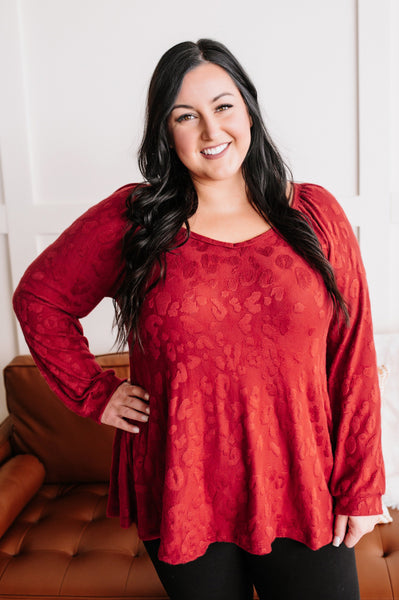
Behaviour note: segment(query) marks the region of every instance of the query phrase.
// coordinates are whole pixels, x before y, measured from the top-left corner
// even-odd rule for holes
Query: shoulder
[[[356,269],[357,272],[364,271],[359,245],[353,229],[342,207],[332,194],[322,187],[314,184],[295,184],[294,207],[305,215],[310,222],[318,238],[327,258],[336,269],[341,268],[347,273],[352,269]]]
[[[127,227],[127,202],[139,184],[128,184],[118,189],[110,195],[92,206],[71,224],[69,228],[65,230],[61,237],[66,237],[78,235],[83,233],[86,236],[94,235],[100,233],[103,240],[113,232],[116,236]]]
[[[113,260],[121,254],[124,234],[129,226],[126,202],[137,187],[137,184],[130,184],[120,188],[104,199],[92,206],[72,223],[42,254],[40,258],[43,264],[48,268],[68,256],[68,264],[72,265],[75,256],[75,267],[81,260],[90,261],[109,259]]]
[[[321,186],[310,183],[294,183],[294,198],[293,207],[307,216],[316,232],[324,238],[324,241],[330,242],[340,239],[347,239],[353,236],[352,228],[346,215],[342,207],[337,200],[328,190]]]
[[[294,183],[294,207],[304,212],[312,213],[340,218],[344,213],[342,208],[334,196],[326,189],[319,185],[311,183]]]
[[[127,206],[127,202],[139,185],[140,184],[128,184],[120,188],[104,199],[94,205],[81,216],[87,219],[93,218],[92,219],[100,217],[102,218],[119,219],[124,220]]]
[[[78,218],[51,244],[42,252],[28,268],[19,286],[19,291],[24,290],[42,297],[57,298],[58,306],[63,301],[59,298],[67,298],[70,306],[79,304],[79,307],[86,300],[89,304],[102,295],[112,295],[123,266],[122,251],[124,234],[128,225],[126,210],[126,202],[136,187],[133,183],[120,188],[103,200],[94,205]]]

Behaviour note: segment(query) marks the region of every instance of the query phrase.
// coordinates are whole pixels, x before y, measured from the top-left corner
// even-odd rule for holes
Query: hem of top
[[[232,539],[216,539],[212,538],[206,541],[207,545],[205,551],[200,554],[196,554],[183,562],[179,558],[177,560],[171,560],[169,556],[159,551],[158,554],[158,558],[164,562],[174,565],[189,563],[203,556],[208,550],[210,545],[214,543],[230,543],[235,545],[242,550],[249,554],[256,556],[261,556],[269,554],[272,552],[272,545],[275,540],[280,539],[285,539],[300,543],[304,545],[312,551],[316,551],[332,543],[333,539],[332,530],[331,535],[327,536],[314,545],[299,534],[277,534],[271,539],[269,543],[266,543],[263,549],[259,551],[251,551],[247,546]],[[147,537],[145,540],[143,536],[139,538],[143,541],[160,540],[159,536],[155,537]]]

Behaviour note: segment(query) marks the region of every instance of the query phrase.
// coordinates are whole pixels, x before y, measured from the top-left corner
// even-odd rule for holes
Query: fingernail
[[[150,396],[149,393],[145,393],[144,399],[147,400],[149,400]]]
[[[145,410],[147,414],[148,413],[149,414],[150,413],[150,409],[148,406]]]
[[[339,547],[341,543],[341,538],[339,536],[335,536],[333,540],[332,545],[335,547]]]

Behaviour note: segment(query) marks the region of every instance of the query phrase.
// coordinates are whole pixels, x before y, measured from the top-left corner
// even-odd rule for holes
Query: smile
[[[229,145],[229,143],[225,143],[211,148],[205,148],[200,152],[206,156],[215,156],[221,154]]]

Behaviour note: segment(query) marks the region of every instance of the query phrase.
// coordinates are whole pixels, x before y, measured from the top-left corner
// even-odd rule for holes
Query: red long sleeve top
[[[334,320],[332,303],[321,278],[273,229],[240,243],[223,243],[192,232],[187,243],[167,255],[167,276],[146,297],[140,322],[144,352],[136,344],[130,351],[131,380],[150,392],[151,416],[136,435],[116,430],[108,512],[126,526],[137,520],[140,539],[161,538],[159,558],[172,564],[188,562],[205,553],[210,542],[230,541],[255,554],[268,553],[275,537],[289,537],[316,549],[332,541],[333,514],[366,515],[380,513],[384,479],[380,439],[380,399],[367,284],[357,242],[341,207],[327,191],[315,185],[295,184],[293,206],[308,217],[332,266],[350,312],[350,327]],[[28,268],[14,295],[14,306],[33,356],[50,386],[71,410],[99,421],[108,400],[121,381],[110,371],[103,372],[90,352],[79,321],[105,296],[114,297],[119,277],[123,273],[122,238],[126,229],[125,200],[133,185],[123,187],[79,218]]]

